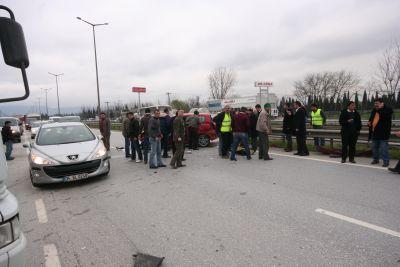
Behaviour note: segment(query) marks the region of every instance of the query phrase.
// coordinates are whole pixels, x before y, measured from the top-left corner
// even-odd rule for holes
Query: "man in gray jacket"
[[[149,120],[148,131],[149,138],[151,149],[150,154],[149,165],[150,169],[156,169],[159,167],[166,167],[166,165],[162,163],[161,154],[161,143],[162,135],[160,127],[160,123],[159,116],[160,118],[160,113],[159,109],[154,111],[154,116]]]
[[[264,108],[259,115],[257,122],[256,129],[258,131],[260,147],[259,150],[259,159],[270,160],[272,160],[268,153],[269,151],[269,141],[268,134],[271,134],[272,132],[270,117],[270,112],[271,106],[268,102],[264,106]]]

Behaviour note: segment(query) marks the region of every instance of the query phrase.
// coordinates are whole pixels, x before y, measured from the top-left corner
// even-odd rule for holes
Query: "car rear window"
[[[70,125],[68,126],[62,126],[56,127],[42,128],[39,133],[36,143],[40,146],[41,145],[53,145],[73,143],[84,142],[95,140],[95,137],[91,131],[84,125]]]

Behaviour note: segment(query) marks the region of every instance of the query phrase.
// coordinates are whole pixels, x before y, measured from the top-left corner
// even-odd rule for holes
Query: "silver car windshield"
[[[36,144],[40,146],[47,145],[55,145],[72,143],[85,142],[95,140],[95,136],[93,134],[86,126],[82,125],[71,125],[67,126],[54,127],[46,128],[42,128],[39,133]]]

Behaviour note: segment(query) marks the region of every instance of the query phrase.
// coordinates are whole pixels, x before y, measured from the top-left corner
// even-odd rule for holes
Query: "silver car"
[[[30,144],[30,149],[29,158],[31,182],[35,186],[52,183],[59,183],[85,179],[109,173],[110,169],[109,157],[107,151],[102,142],[85,124],[78,122],[67,122],[61,123],[46,124],[42,125],[38,133],[34,142]]]

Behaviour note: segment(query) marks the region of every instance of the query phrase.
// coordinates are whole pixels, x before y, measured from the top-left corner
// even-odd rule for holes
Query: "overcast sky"
[[[56,106],[55,80],[47,72],[64,73],[59,82],[59,87],[61,106],[95,105],[97,100],[94,59],[93,38],[90,26],[76,19],[77,15],[94,23],[109,22],[108,26],[97,27],[96,32],[101,98],[101,102],[108,101],[132,102],[137,100],[137,95],[130,92],[131,86],[146,86],[149,92],[142,96],[142,100],[165,103],[167,99],[166,92],[172,92],[174,98],[186,98],[198,95],[205,99],[209,96],[207,77],[211,70],[220,65],[234,69],[237,74],[238,82],[234,89],[235,94],[244,95],[255,94],[254,80],[274,81],[273,91],[280,96],[290,94],[293,90],[293,81],[301,78],[308,72],[344,69],[358,73],[365,80],[375,72],[378,58],[382,52],[400,31],[399,14],[400,0],[348,0],[322,1],[302,0],[284,1],[250,0],[246,1],[230,0],[223,1],[213,0],[167,0],[117,1],[3,0],[3,4],[13,9],[17,20],[23,25],[30,58],[28,73],[33,97],[23,102],[30,105],[45,94],[39,88],[53,88],[49,93],[49,106]],[[0,93],[1,97],[22,94],[21,78],[17,69],[11,69],[2,64],[0,68]]]

